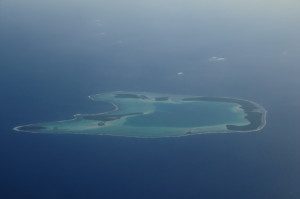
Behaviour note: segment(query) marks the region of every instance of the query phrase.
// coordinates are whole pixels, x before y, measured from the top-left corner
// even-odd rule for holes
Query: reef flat
[[[88,97],[95,102],[100,101],[109,103],[113,105],[113,109],[107,112],[95,114],[76,114],[73,119],[61,121],[45,122],[20,126],[13,128],[18,131],[37,133],[52,133],[57,134],[61,133],[76,134],[81,134],[104,135],[134,137],[147,138],[173,137],[207,133],[223,133],[248,132],[261,130],[266,125],[266,110],[261,106],[251,101],[233,98],[188,96],[178,95],[171,95],[143,92],[128,92],[118,91],[93,95]]]

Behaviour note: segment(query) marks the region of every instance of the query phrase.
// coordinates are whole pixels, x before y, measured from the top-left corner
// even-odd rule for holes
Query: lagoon
[[[37,133],[56,133],[103,135],[148,138],[175,137],[208,133],[222,133],[249,132],[261,130],[265,126],[266,120],[266,110],[262,107],[254,102],[234,98],[214,97],[189,96],[143,92],[131,92],[118,91],[98,94],[88,97],[95,102],[100,101],[112,104],[113,109],[111,111],[94,114],[76,114],[73,119],[61,121],[47,122],[32,124],[16,127],[15,130],[19,131]]]

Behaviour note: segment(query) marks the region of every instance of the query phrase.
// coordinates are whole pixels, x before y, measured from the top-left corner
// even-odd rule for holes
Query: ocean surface
[[[221,198],[266,199],[300,199],[300,144],[300,91],[299,65],[300,41],[300,6],[299,1],[290,0],[284,1],[214,1],[139,1],[135,0],[123,1],[74,1],[68,0],[36,1],[1,0],[0,6],[0,198],[50,198],[113,198],[147,199],[158,198],[217,199]],[[258,133],[198,135],[178,138],[142,139],[102,136],[37,134],[17,133],[12,130],[14,126],[30,123],[65,119],[77,113],[94,113],[110,110],[111,106],[104,103],[93,103],[88,98],[90,94],[121,90],[208,96],[233,97],[255,101],[267,110],[267,126]]]

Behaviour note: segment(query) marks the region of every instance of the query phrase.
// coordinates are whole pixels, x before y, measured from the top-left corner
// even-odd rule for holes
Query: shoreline
[[[133,136],[105,134],[91,134],[76,132],[69,133],[63,132],[59,133],[59,132],[55,133],[51,132],[39,132],[27,130],[23,130],[19,128],[28,126],[37,125],[44,122],[35,123],[24,125],[17,126],[12,129],[17,132],[32,133],[36,133],[43,134],[41,133],[50,134],[72,134],[89,135],[116,136],[121,137],[142,138],[156,138],[179,137],[195,135],[206,134],[213,133],[211,134],[224,133],[244,133],[261,131],[266,125],[267,110],[263,107],[257,103],[252,101],[239,98],[229,97],[216,97],[198,96],[184,95],[164,94],[164,96],[171,96],[171,98],[175,96],[176,102],[178,98],[183,102],[185,101],[182,99],[193,98],[212,98],[223,100],[221,99],[228,100],[234,100],[247,102],[253,105],[255,108],[252,112],[257,112],[263,114],[261,119],[260,124],[256,129],[250,130],[234,130],[226,129],[228,130],[213,132],[215,131],[202,132],[187,134],[175,136],[163,136],[155,137]],[[77,114],[73,115],[73,118],[59,121],[53,121],[59,123],[73,121],[81,118],[79,117],[101,115],[115,112],[121,109],[114,103],[105,101],[113,106],[112,110],[99,113],[91,114]],[[107,93],[100,93],[98,94],[88,96],[89,99],[96,102],[102,100],[95,100],[95,96],[105,94]],[[247,117],[246,110],[242,108],[242,104],[234,102],[228,102],[229,103],[234,103],[238,105],[245,112]],[[147,94],[147,92],[132,92],[130,93]],[[126,91],[116,91],[110,93],[121,93]],[[156,95],[158,94],[149,92],[148,94],[152,95]],[[246,118],[250,123],[252,123]],[[155,102],[155,99],[152,100]],[[201,100],[204,101],[206,100]]]
[[[120,135],[102,134],[96,134],[78,133],[52,133],[48,132],[44,133],[28,131],[16,130],[17,132],[21,132],[31,134],[38,134],[57,135],[73,135],[92,136],[102,136],[113,137],[126,138],[145,139],[159,139],[174,138],[178,138],[191,136],[204,135],[210,134],[214,135],[219,134],[247,134],[257,132],[255,133],[260,133],[259,131],[263,130],[261,129],[255,129],[257,130],[245,131],[222,131],[216,132],[218,131],[203,132],[188,134],[173,136],[168,136],[152,137],[148,136],[150,137],[144,136],[146,137],[138,136],[124,136]]]

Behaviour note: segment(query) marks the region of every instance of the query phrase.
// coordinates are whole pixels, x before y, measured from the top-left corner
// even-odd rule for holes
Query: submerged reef
[[[45,122],[20,126],[13,129],[24,132],[45,133],[65,133],[122,136],[130,137],[153,138],[183,136],[207,133],[223,133],[248,132],[261,130],[266,125],[266,110],[259,105],[251,101],[233,98],[172,95],[142,92],[126,92],[118,91],[98,94],[88,97],[96,103],[99,101],[112,104],[113,109],[107,112],[94,114],[76,114],[73,119],[61,121]]]

